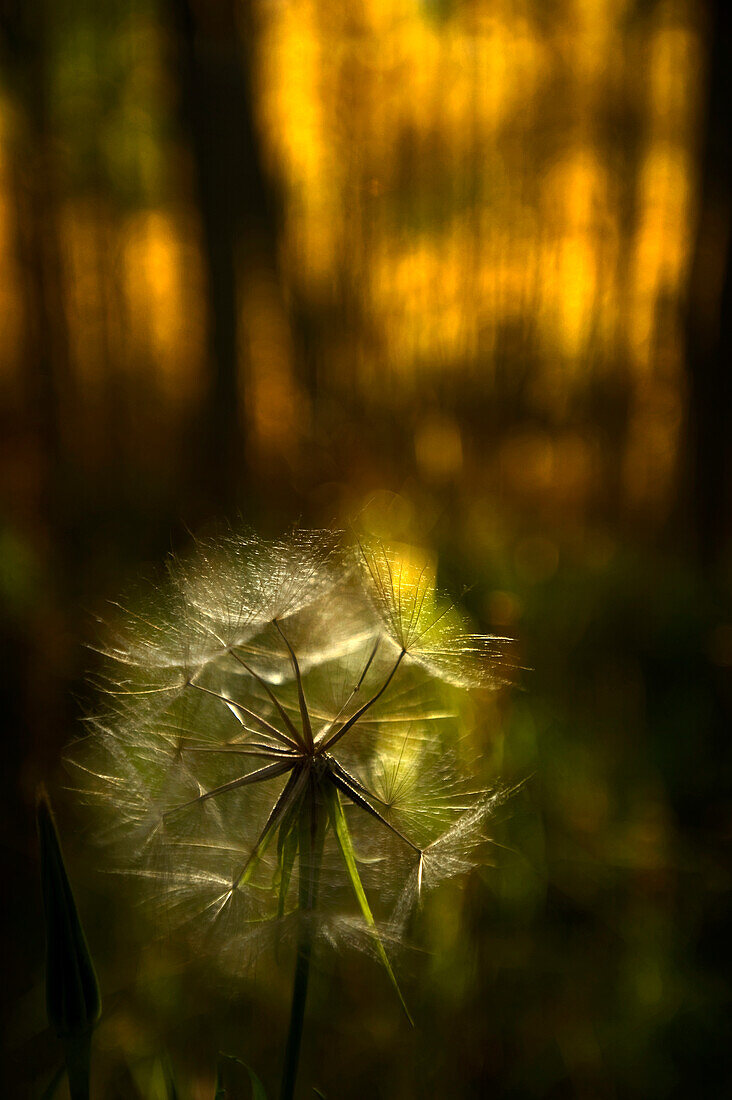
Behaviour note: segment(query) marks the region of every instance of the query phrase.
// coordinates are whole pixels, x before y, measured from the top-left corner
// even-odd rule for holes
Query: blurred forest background
[[[32,806],[38,780],[50,783],[106,1004],[95,1047],[101,1097],[163,1096],[162,1050],[196,1098],[213,1096],[213,1058],[220,1047],[247,1059],[274,1088],[286,1025],[288,972],[254,983],[232,1004],[153,943],[144,947],[89,851],[74,846],[73,807],[64,807],[61,749],[79,731],[98,616],[134,577],[214,516],[239,516],[266,534],[290,524],[360,521],[392,538],[434,545],[445,584],[474,583],[465,600],[478,626],[517,636],[524,673],[484,724],[484,750],[497,777],[530,781],[495,823],[496,866],[435,895],[417,935],[425,950],[404,979],[419,1027],[410,1033],[378,968],[358,957],[329,960],[312,992],[302,1075],[332,1097],[722,1097],[730,1088],[730,739],[732,631],[730,532],[729,11],[722,0],[359,0],[4,0],[0,8],[0,584],[4,710],[2,828],[7,907],[2,970],[12,1021],[4,1066],[37,1094],[61,1058],[43,1015],[43,936]]]

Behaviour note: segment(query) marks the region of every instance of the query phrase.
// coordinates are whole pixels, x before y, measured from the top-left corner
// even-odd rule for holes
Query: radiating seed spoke
[[[348,697],[339,709],[336,715],[327,725],[318,737],[318,744],[322,744],[331,732],[343,713],[346,711],[351,702],[360,689],[377,652],[379,644],[379,639],[377,639],[358,681],[350,693]]]
[[[210,695],[222,701],[231,709],[240,711],[248,717],[260,724],[265,730],[282,743],[293,749],[298,749],[299,745],[280,731],[265,719],[241,704],[220,693],[189,680],[188,685],[193,688]]]
[[[301,741],[301,737],[297,729],[289,716],[267,682],[254,669],[250,667],[234,649],[229,650],[232,655],[246,671],[250,673],[261,685],[278,711],[292,738],[299,743]]]
[[[189,807],[234,789],[270,779],[283,774],[294,766],[294,760],[279,760],[262,768],[224,784],[164,813],[163,818],[168,817]]]
[[[344,780],[365,796],[388,807],[388,802],[370,790],[359,780],[349,772],[333,757],[326,753],[326,758],[331,769]]]
[[[289,641],[285,635],[277,619],[275,619],[274,624],[286,645],[294,671],[296,680],[301,717],[303,729],[303,734],[306,746],[311,750],[313,749],[313,737],[309,713],[305,699],[300,668],[296,655]]]
[[[382,687],[358,710],[345,722],[341,728],[326,741],[324,746],[326,750],[330,749],[378,700],[387,689],[401,662],[405,655],[406,650],[402,649],[395,663]]]
[[[281,821],[284,815],[293,803],[306,783],[308,776],[308,768],[301,768],[292,773],[279,797],[275,803],[255,844],[242,869],[232,881],[232,891],[238,888],[256,857],[260,854],[277,824]]]
[[[270,758],[276,760],[281,760],[285,758],[295,760],[299,758],[298,754],[282,749],[265,746],[255,746],[239,747],[227,745],[218,747],[182,745],[180,750],[183,752],[238,755]]]

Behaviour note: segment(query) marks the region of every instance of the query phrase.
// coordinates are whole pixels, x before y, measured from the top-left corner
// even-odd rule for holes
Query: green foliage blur
[[[64,792],[63,750],[93,705],[94,642],[112,601],[217,516],[239,518],[267,536],[290,525],[347,524],[435,551],[441,582],[463,599],[478,628],[518,638],[518,685],[474,709],[484,754],[496,778],[520,788],[494,820],[494,865],[443,887],[417,917],[398,979],[418,1025],[411,1031],[381,969],[355,954],[319,958],[311,984],[300,1083],[334,1097],[653,1098],[726,1095],[732,1082],[730,1059],[730,736],[732,633],[730,516],[728,243],[719,228],[729,211],[728,118],[720,66],[730,22],[720,3],[610,1],[606,3],[364,3],[171,0],[5,4],[0,21],[0,539],[5,795],[0,804],[6,884],[12,884],[3,938],[8,1095],[41,1095],[64,1055],[44,1016],[43,923],[33,816],[36,783],[47,782],[105,1008],[94,1038],[93,1086],[102,1098],[167,1097],[214,1097],[219,1051],[245,1062],[276,1095],[292,980],[288,964],[227,989],[167,935],[154,938],[100,862],[82,812]]]

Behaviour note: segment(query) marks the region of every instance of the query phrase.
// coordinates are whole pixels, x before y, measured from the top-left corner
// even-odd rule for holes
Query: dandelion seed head
[[[377,545],[350,550],[336,532],[295,532],[272,542],[230,530],[199,542],[188,558],[173,558],[161,588],[121,602],[102,652],[107,660],[100,682],[102,705],[68,755],[69,781],[90,814],[96,838],[108,849],[108,868],[125,874],[140,904],[160,927],[185,936],[230,974],[243,972],[271,946],[290,942],[299,921],[313,922],[314,935],[336,945],[350,944],[380,956],[403,936],[408,911],[440,881],[467,872],[476,863],[495,798],[477,789],[464,700],[466,688],[500,682],[499,639],[469,633],[458,610],[436,589],[434,564],[423,555]],[[299,891],[317,871],[318,903],[313,912],[304,912]],[[320,821],[317,855],[302,827],[310,819]],[[356,880],[375,907],[353,911]]]

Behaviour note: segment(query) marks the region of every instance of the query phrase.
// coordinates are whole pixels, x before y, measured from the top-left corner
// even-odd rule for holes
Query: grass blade
[[[91,1051],[91,1033],[101,1013],[101,1000],[94,966],[79,918],[75,901],[64,863],[58,835],[47,795],[41,790],[37,804],[37,823],[40,847],[41,875],[46,935],[46,998],[48,1019],[64,1045],[71,1100],[88,1100]]]
[[[288,828],[283,822],[278,839],[279,875],[278,918],[283,917],[290,882],[298,849],[298,834],[296,825],[293,821]]]
[[[262,1081],[247,1063],[231,1055],[220,1053],[217,1070],[214,1100],[232,1100],[241,1093],[234,1093],[229,1091],[224,1084],[223,1063],[227,1061],[243,1068],[247,1072],[252,1088],[252,1100],[268,1100]]]
[[[331,820],[350,880],[364,919],[374,936],[378,954],[410,1023],[414,1027],[414,1022],[403,998],[391,965],[380,937],[358,870],[350,832],[345,816],[338,791],[335,787],[328,787],[328,801]]]

